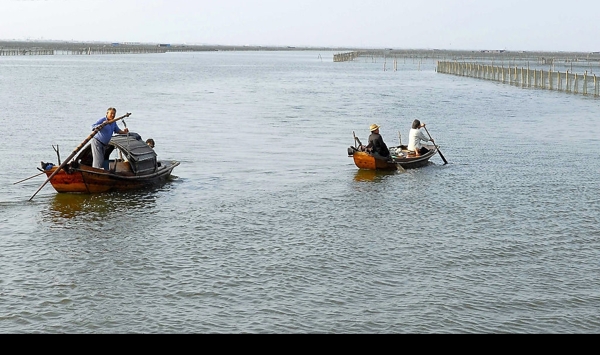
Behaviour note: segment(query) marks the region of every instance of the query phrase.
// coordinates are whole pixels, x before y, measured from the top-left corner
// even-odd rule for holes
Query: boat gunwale
[[[159,177],[171,172],[175,167],[179,166],[180,162],[178,161],[170,161],[168,165],[162,165],[154,172],[150,174],[142,175],[123,175],[111,172],[103,169],[98,169],[84,165],[82,165],[90,169],[83,169],[79,167],[69,169],[73,172],[101,175],[102,176],[107,176],[124,180],[144,180]],[[165,161],[159,161],[162,163]]]
[[[403,169],[411,169],[425,166],[429,161],[431,157],[437,153],[437,147],[433,145],[427,145],[426,147],[430,149],[430,151],[419,156],[414,156],[410,157],[408,156],[401,158],[393,158],[390,160],[379,159],[372,154],[368,152],[358,150],[356,147],[350,146],[353,150],[352,154],[347,156],[353,157],[355,164],[359,169],[376,170],[392,170],[400,168]],[[377,167],[373,169],[361,167],[357,162],[355,156],[360,153],[385,164],[385,167]],[[391,147],[394,148],[401,148],[404,146]]]

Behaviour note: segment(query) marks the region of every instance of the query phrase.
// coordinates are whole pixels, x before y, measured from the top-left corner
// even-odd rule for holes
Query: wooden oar
[[[33,178],[43,174],[46,172],[42,172],[37,174],[24,179],[16,182],[12,184],[17,184]]]
[[[30,202],[40,190],[62,169],[67,165],[70,161],[89,141],[104,127],[109,124],[123,119],[130,116],[131,112],[110,121],[107,120],[95,128],[91,134],[74,150],[68,158],[64,160],[62,164],[55,170],[30,198],[29,200]]]
[[[434,144],[436,147],[440,156],[444,162],[444,164],[448,164],[447,160],[445,158],[440,150],[439,151],[439,146],[437,146],[434,142]],[[424,127],[426,131],[431,140],[433,141],[433,139],[429,133],[426,127],[424,125],[423,129]]]

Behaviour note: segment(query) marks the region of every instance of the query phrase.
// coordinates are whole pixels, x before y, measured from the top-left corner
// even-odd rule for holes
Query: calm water
[[[0,179],[0,333],[600,333],[600,202],[598,197],[600,165],[600,101],[590,97],[530,89],[435,73],[435,63],[398,60],[398,71],[383,71],[383,60],[360,59],[350,63],[332,63],[333,52],[218,52],[170,54],[97,56],[3,57],[0,61],[0,101],[3,107],[0,159],[6,168]],[[58,195],[48,183],[31,201],[27,201],[46,179],[40,176],[18,184],[13,183],[36,174],[41,161],[57,161],[52,145],[58,145],[63,160],[90,134],[89,127],[110,105],[118,108],[117,116],[131,111],[126,127],[146,138],[155,138],[158,158],[180,160],[171,182],[154,191],[99,195]],[[449,164],[436,155],[429,166],[413,171],[377,174],[358,170],[345,150],[353,143],[352,131],[365,143],[370,123],[378,123],[387,145],[397,145],[399,130],[405,144],[413,118],[426,122]]]

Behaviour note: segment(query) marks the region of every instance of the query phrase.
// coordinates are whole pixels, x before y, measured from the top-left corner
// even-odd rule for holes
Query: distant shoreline
[[[72,51],[100,51],[104,50],[141,51],[164,53],[169,52],[195,52],[218,51],[327,51],[339,53],[348,52],[359,52],[363,55],[418,57],[427,58],[466,58],[475,56],[480,57],[506,59],[515,57],[524,58],[546,57],[577,58],[583,60],[600,61],[600,52],[537,51],[477,50],[424,49],[367,48],[351,47],[307,47],[285,46],[254,46],[216,45],[195,45],[162,43],[162,44],[151,43],[103,42],[79,42],[57,41],[16,41],[0,40],[0,50],[34,51],[38,50]]]
[[[106,42],[52,41],[16,41],[0,40],[0,48],[5,49],[51,49],[64,50],[78,48],[90,48],[94,49],[101,48],[126,48],[147,49],[162,48],[168,51],[180,51],[184,50],[191,51],[208,51],[231,50],[245,50],[249,51],[264,50],[275,50],[279,51],[284,50],[288,51],[293,50],[335,50],[335,48],[327,47],[313,47],[275,46],[246,46],[224,45],[197,45],[157,43]],[[351,50],[347,48],[336,48],[342,50]]]

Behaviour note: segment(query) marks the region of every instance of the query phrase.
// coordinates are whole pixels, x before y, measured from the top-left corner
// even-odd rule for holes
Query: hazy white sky
[[[600,52],[600,0],[319,0],[0,0],[0,40],[60,40],[189,44],[245,45],[315,47],[346,47],[413,49],[459,49],[470,50],[489,49]]]

